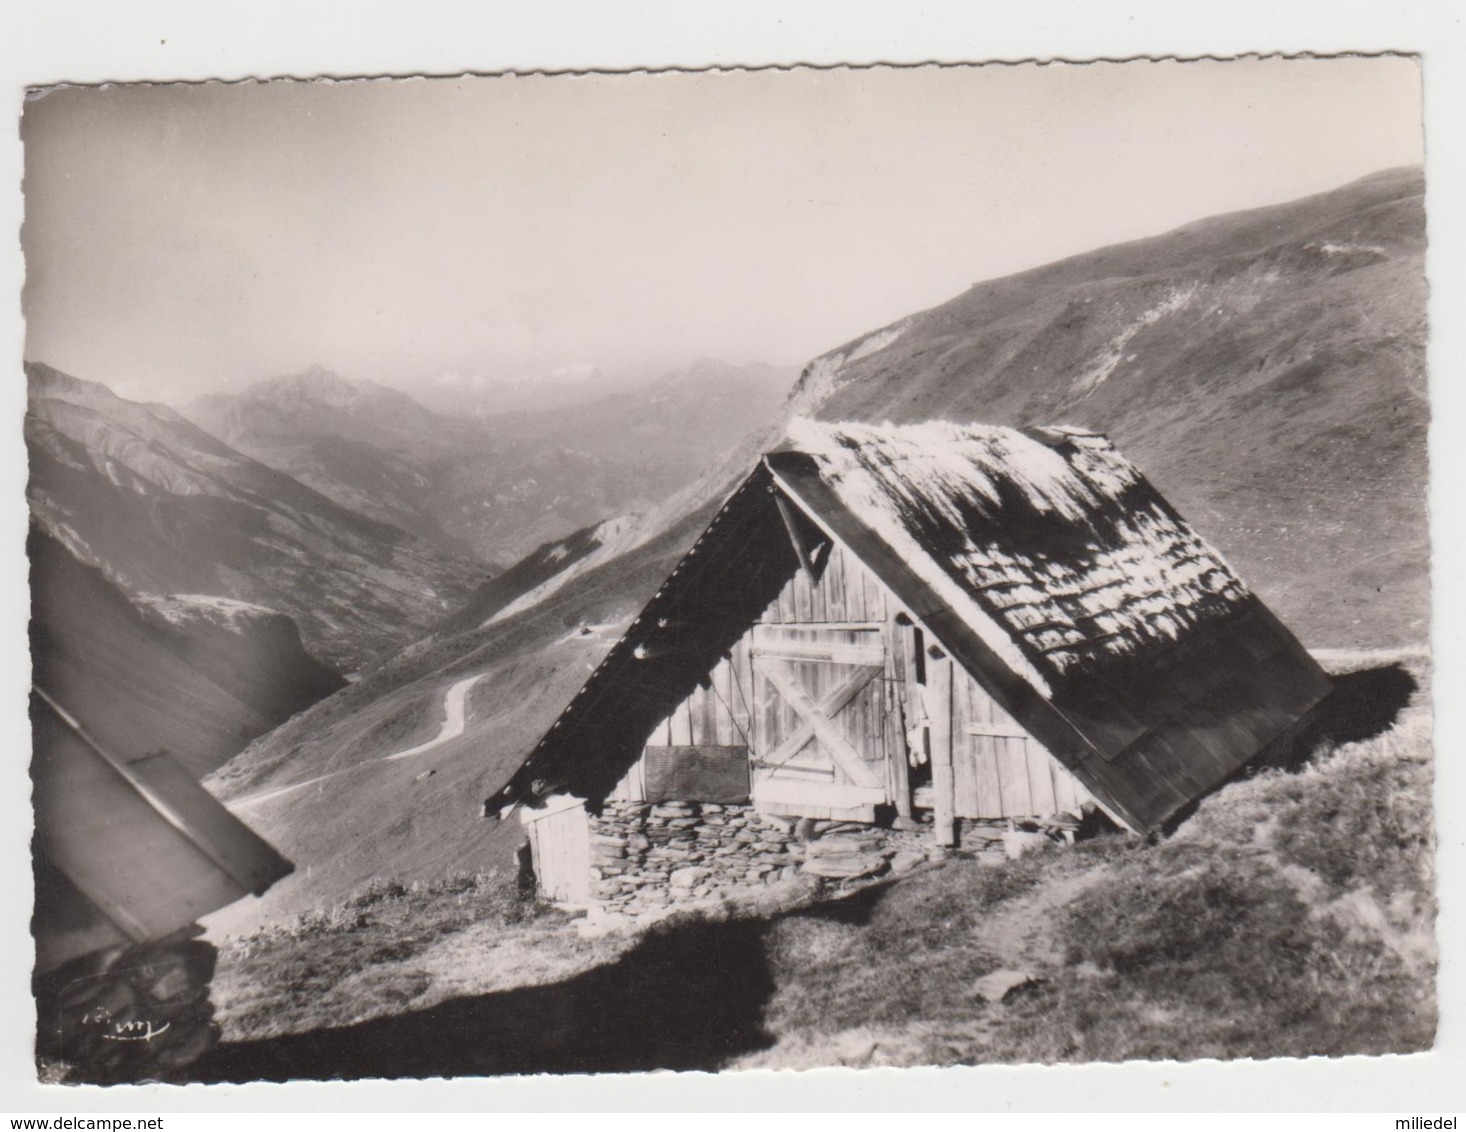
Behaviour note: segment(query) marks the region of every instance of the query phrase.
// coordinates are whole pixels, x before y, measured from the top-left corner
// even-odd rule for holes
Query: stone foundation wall
[[[601,816],[590,816],[593,890],[600,903],[608,909],[634,915],[707,900],[729,889],[766,885],[795,877],[804,856],[803,847],[794,836],[792,823],[761,815],[746,806],[670,802],[666,803],[606,802]]]
[[[880,875],[891,870],[904,871],[941,852],[931,842],[930,828],[887,829],[851,823],[777,817],[758,813],[749,806],[670,802],[658,804],[620,801],[605,803],[602,814],[590,816],[593,889],[597,901],[608,910],[633,917],[691,905],[808,875],[839,881]]]

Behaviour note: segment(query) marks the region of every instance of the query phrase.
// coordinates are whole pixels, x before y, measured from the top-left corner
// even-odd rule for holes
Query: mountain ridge
[[[694,539],[759,452],[776,444],[791,416],[881,421],[941,418],[1003,424],[1070,424],[1104,431],[1308,646],[1371,647],[1417,644],[1428,635],[1428,530],[1423,503],[1428,408],[1424,401],[1424,219],[1419,172],[1392,171],[1305,201],[1184,226],[1174,234],[1079,256],[1023,274],[1016,283],[987,282],[940,306],[898,319],[813,360],[776,419],[635,525],[481,622],[450,624],[351,688],[321,703],[246,750],[210,781],[230,798],[352,765],[376,748],[358,737],[410,726],[428,732],[442,693],[454,680],[477,674],[465,735],[427,756],[436,775],[411,787],[364,768],[337,789],[361,810],[381,807],[392,833],[390,852],[358,843],[343,852],[343,833],[305,790],[250,811],[253,819],[301,859],[321,860],[311,885],[288,881],[255,916],[288,914],[391,868],[406,879],[506,859],[520,833],[513,823],[483,829],[466,819],[464,806],[497,790]]]
[[[469,593],[484,573],[477,564],[445,554],[395,527],[348,510],[305,485],[238,452],[171,410],[120,399],[104,386],[62,374],[41,363],[27,363],[32,388],[25,425],[31,467],[27,494],[37,521],[82,560],[99,566],[133,594],[199,593],[250,601],[289,615],[297,622],[310,650],[333,665],[352,672],[427,630]]]
[[[712,359],[701,359],[629,390],[619,390],[585,403],[549,409],[515,410],[483,419],[448,417],[431,410],[406,392],[319,369],[257,383],[238,393],[209,395],[185,406],[191,419],[245,453],[307,484],[349,508],[397,525],[449,551],[473,554],[489,564],[515,561],[538,546],[617,515],[653,507],[733,444],[749,428],[774,417],[794,372],[756,363],[738,367]]]
[[[1377,594],[1406,615],[1402,628],[1422,637],[1428,628],[1429,544],[1421,491],[1427,477],[1423,178],[1417,169],[1388,170],[1302,201],[1202,220],[1165,235],[1090,253],[970,289],[950,302],[882,328],[880,347],[842,361],[832,383],[822,362],[851,352],[849,345],[807,367],[793,398],[821,419],[913,421],[938,417],[1026,427],[1064,423],[1105,432],[1247,577],[1261,579],[1279,616],[1341,646],[1379,640],[1368,606]],[[1308,584],[1316,560],[1344,556],[1358,563],[1340,601]],[[1367,548],[1358,544],[1365,525],[1381,536]]]

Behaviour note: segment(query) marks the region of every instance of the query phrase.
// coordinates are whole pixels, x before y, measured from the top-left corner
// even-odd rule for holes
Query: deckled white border
[[[1033,0],[1001,5],[953,0],[902,5],[853,0],[838,4],[761,0],[714,6],[672,0],[524,2],[312,3],[304,0],[198,3],[194,0],[27,0],[6,5],[0,41],[0,88],[10,99],[12,117],[0,130],[0,345],[12,376],[0,385],[0,417],[10,431],[0,450],[0,634],[5,735],[0,856],[8,871],[28,859],[25,597],[20,287],[20,150],[15,128],[24,86],[48,83],[335,75],[440,74],[785,64],[1177,57],[1400,51],[1421,53],[1425,67],[1433,431],[1441,915],[1440,1045],[1434,1055],[1374,1060],[893,1071],[742,1074],[328,1085],[57,1090],[32,1084],[30,1065],[29,942],[22,908],[28,881],[22,870],[10,871],[0,931],[4,1021],[0,1028],[0,1106],[8,1111],[144,1113],[211,1109],[297,1111],[460,1109],[581,1110],[1215,1110],[1450,1112],[1459,1107],[1466,1056],[1462,850],[1466,834],[1466,746],[1459,693],[1466,670],[1463,531],[1462,381],[1466,379],[1466,231],[1460,219],[1466,196],[1466,38],[1457,3],[1382,4],[1374,0],[1236,0],[1220,5],[1177,4],[1172,0]]]

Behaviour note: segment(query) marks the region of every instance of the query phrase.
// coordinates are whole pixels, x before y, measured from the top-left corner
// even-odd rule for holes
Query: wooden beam
[[[903,705],[904,696],[896,681],[895,644],[902,631],[894,614],[887,622],[886,639],[889,643],[885,666],[885,731],[887,768],[890,794],[899,817],[909,818],[913,815]]]
[[[886,801],[884,787],[871,788],[862,786],[808,783],[787,779],[769,778],[756,784],[754,797],[755,805],[763,803],[775,803],[794,806],[813,805],[839,810],[884,804]],[[809,793],[807,788],[811,785],[817,786],[817,793]]]
[[[884,623],[878,620],[856,620],[832,620],[804,626],[762,622],[755,625],[755,641],[760,642],[771,639],[775,641],[782,639],[782,635],[791,630],[806,629],[816,629],[820,631],[865,631],[874,633],[882,630]]]
[[[982,737],[996,737],[1026,739],[1032,738],[1025,730],[1015,724],[995,721],[970,724],[963,729],[967,735]]]
[[[575,807],[584,805],[586,799],[567,794],[555,794],[546,799],[543,805],[537,809],[526,806],[520,810],[520,820],[523,825],[527,826]]]
[[[787,762],[772,763],[757,759],[752,759],[749,765],[755,769],[777,770],[785,774],[800,774],[826,781],[834,781],[836,773],[832,767],[810,766]]]
[[[924,685],[918,675],[918,659],[921,655],[915,640],[920,630],[909,621],[902,628],[899,637],[903,651],[903,667],[904,671],[903,688],[906,709],[903,724],[909,730],[914,728],[920,731],[913,752],[919,766],[929,762],[929,741],[927,724],[921,721],[926,711],[924,696]]]
[[[888,790],[898,816],[910,818],[912,814],[912,805],[907,748],[902,723],[902,714],[899,703],[886,714],[886,733]]]
[[[768,657],[791,660],[878,667],[883,665],[885,653],[881,645],[865,645],[837,642],[784,640],[775,642],[765,639],[753,645],[751,650],[754,657]]]
[[[948,846],[956,845],[955,818],[955,781],[953,765],[952,700],[953,662],[944,653],[940,658],[930,659],[927,664],[926,704],[929,717],[930,750],[934,801],[934,834],[938,844]]]
[[[856,785],[878,790],[884,798],[884,786],[848,740],[820,710],[818,705],[810,697],[786,662],[767,657],[761,658],[755,657],[755,666],[774,686],[800,717],[811,725],[816,735],[825,746],[835,760]],[[871,676],[880,673],[878,668]]]
[[[777,507],[801,567],[809,581],[814,582],[814,567],[811,555],[796,524],[796,520],[790,506],[781,492],[774,490],[774,494]]]

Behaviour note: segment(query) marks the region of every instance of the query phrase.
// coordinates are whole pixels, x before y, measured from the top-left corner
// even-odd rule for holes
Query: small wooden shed
[[[759,813],[877,823],[931,809],[936,841],[953,844],[962,819],[1022,818],[1076,811],[1091,802],[1135,833],[1150,832],[1221,784],[1294,725],[1329,692],[1329,680],[1297,640],[1104,436],[1072,428],[1028,430],[937,422],[903,426],[796,422],[787,446],[762,458],[485,812],[519,811],[527,825],[539,880],[552,897],[590,899],[596,816],[627,803],[705,802],[719,812],[746,805]]]

